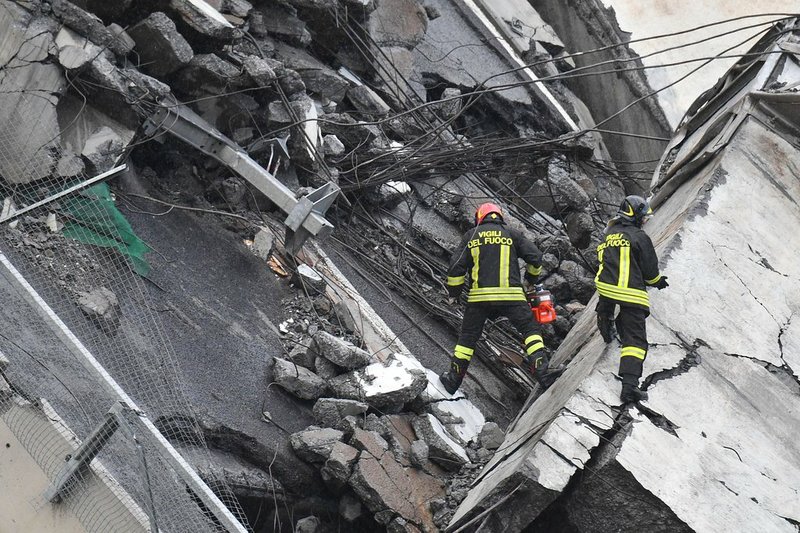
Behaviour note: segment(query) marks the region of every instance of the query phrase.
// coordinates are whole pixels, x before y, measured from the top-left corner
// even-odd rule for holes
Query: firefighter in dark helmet
[[[606,229],[603,242],[597,247],[599,266],[595,281],[599,299],[596,309],[598,329],[607,344],[613,340],[616,330],[619,334],[622,346],[620,355],[619,374],[622,379],[622,388],[620,398],[623,402],[633,402],[647,399],[647,393],[638,387],[648,349],[646,330],[646,319],[649,315],[649,300],[646,287],[662,289],[668,287],[667,278],[659,273],[658,260],[652,241],[642,228],[643,223],[652,212],[649,203],[640,196],[630,195],[623,200],[615,217],[610,220]],[[619,312],[615,320],[614,312],[619,305]]]
[[[484,203],[478,207],[475,216],[475,227],[466,232],[454,253],[448,270],[447,287],[451,298],[458,297],[466,285],[468,292],[460,334],[451,359],[450,369],[440,376],[440,380],[450,394],[455,393],[463,381],[477,342],[480,337],[486,320],[506,316],[524,340],[525,361],[530,371],[541,385],[546,388],[562,373],[563,369],[549,369],[549,359],[544,343],[522,286],[518,258],[526,262],[526,279],[534,284],[541,272],[542,253],[520,233],[505,226],[501,209],[493,203]]]

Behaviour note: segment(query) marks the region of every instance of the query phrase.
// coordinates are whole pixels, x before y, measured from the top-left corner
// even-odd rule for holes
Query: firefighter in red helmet
[[[454,394],[462,383],[477,342],[481,335],[486,320],[505,316],[523,337],[525,350],[524,359],[532,374],[543,387],[549,387],[564,369],[549,369],[549,357],[537,324],[533,318],[530,306],[522,286],[518,258],[526,262],[525,278],[531,283],[535,283],[541,272],[542,253],[518,231],[505,226],[501,208],[492,203],[485,203],[479,206],[475,214],[475,227],[466,232],[454,253],[448,271],[447,286],[450,297],[458,297],[466,286],[468,293],[460,334],[451,359],[450,368],[440,376],[441,383],[450,394]]]

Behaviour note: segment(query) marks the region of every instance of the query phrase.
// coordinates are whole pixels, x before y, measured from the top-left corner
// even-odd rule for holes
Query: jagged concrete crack
[[[676,431],[679,427],[668,419],[668,418],[652,409],[640,404],[636,405],[637,410],[650,420],[655,426],[667,432],[676,437],[679,437]]]
[[[772,313],[769,309],[752,291],[750,287],[734,269],[727,264],[717,252],[717,246],[709,241],[707,241],[708,245],[713,249],[720,263],[722,263],[738,280],[751,296],[766,312],[775,322],[775,323],[780,325],[780,323],[776,317]]]

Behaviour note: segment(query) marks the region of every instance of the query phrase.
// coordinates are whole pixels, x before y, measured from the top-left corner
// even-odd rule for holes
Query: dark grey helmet
[[[648,201],[637,195],[628,195],[622,202],[617,213],[618,217],[629,221],[638,226],[642,225],[646,216],[652,214],[652,210]]]

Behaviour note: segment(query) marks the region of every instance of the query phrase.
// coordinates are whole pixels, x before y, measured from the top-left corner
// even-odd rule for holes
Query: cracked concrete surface
[[[795,146],[755,119],[746,120],[715,163],[697,173],[660,206],[647,228],[660,252],[662,272],[670,277],[670,288],[652,294],[648,334],[652,343],[645,365],[644,386],[649,392],[649,401],[620,409],[616,375],[619,342],[604,345],[596,332],[591,302],[556,355],[556,361],[570,358],[569,368],[558,382],[535,401],[519,419],[455,515],[452,527],[501,500],[495,489],[527,464],[531,482],[550,491],[533,502],[511,497],[497,505],[488,522],[492,531],[534,524],[532,531],[545,531],[554,524],[569,524],[578,531],[616,528],[655,531],[797,531],[800,496],[800,448],[796,436],[800,426],[800,397],[796,370],[800,361],[800,343],[795,315],[800,307],[800,269],[791,251],[800,248],[800,234],[795,230],[800,214],[800,174],[794,166],[783,164],[798,156]],[[612,511],[615,505],[625,506],[625,513]],[[592,488],[609,494],[592,496]]]

